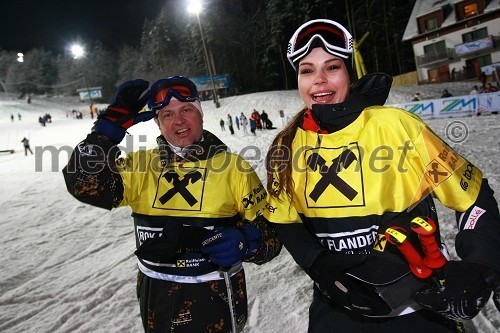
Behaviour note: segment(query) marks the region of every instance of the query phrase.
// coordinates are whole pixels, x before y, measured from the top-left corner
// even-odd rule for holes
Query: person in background
[[[221,118],[220,122],[220,126],[222,131],[225,131],[225,126],[224,128],[225,123],[223,119]]]
[[[240,123],[243,129],[244,134],[248,134],[247,128],[248,124],[248,121],[245,115],[244,115],[242,111],[240,117]]]
[[[449,93],[447,89],[444,89],[442,93],[441,98],[443,98],[452,97],[453,95]]]
[[[423,99],[423,98],[420,93],[417,92],[414,96],[412,100],[413,101],[422,101]]]
[[[317,19],[305,23],[296,30],[289,42],[287,56],[297,76],[299,94],[306,105],[274,139],[266,158],[268,201],[264,216],[276,230],[279,238],[297,263],[313,280],[313,300],[309,310],[309,333],[324,332],[381,332],[388,333],[411,332],[457,332],[462,328],[459,322],[473,318],[483,307],[493,291],[498,303],[500,292],[500,216],[493,192],[480,170],[453,150],[418,117],[402,109],[384,106],[393,79],[385,73],[368,74],[356,82],[352,66],[353,39],[349,31],[339,23],[326,19]],[[458,230],[455,247],[462,260],[446,261],[436,246],[436,253],[444,265],[439,273],[426,266],[427,278],[420,274],[425,267],[411,268],[401,255],[394,239],[409,246],[421,247],[418,235],[410,229],[410,222],[417,217],[438,221],[433,199],[437,199],[445,206],[456,211]],[[437,274],[446,281],[438,286],[429,274]],[[392,239],[385,232],[397,231],[401,237]]]
[[[487,83],[485,88],[484,93],[489,93],[498,91],[498,89],[490,83]]]
[[[233,123],[232,118],[230,114],[228,114],[227,117],[227,121],[229,130],[232,135],[234,134]]]
[[[250,118],[249,121],[249,125],[251,133],[255,136],[256,136],[256,123],[254,119],[252,118]]]
[[[260,113],[260,117],[262,124],[262,128],[265,129],[267,128],[268,114],[264,111],[266,110],[262,110],[261,115]]]
[[[262,264],[270,260],[280,252],[280,244],[274,232],[260,216],[265,206],[266,191],[252,167],[241,157],[228,151],[227,146],[214,135],[203,129],[203,113],[196,85],[187,78],[176,76],[156,81],[148,90],[149,82],[140,79],[128,81],[118,87],[115,98],[95,123],[90,134],[78,144],[63,172],[68,191],[77,199],[85,203],[108,210],[129,205],[132,210],[139,268],[137,286],[141,316],[145,332],[191,333],[196,332],[241,332],[247,320],[247,297],[245,277],[242,262]],[[116,160],[112,157],[120,155],[118,146],[131,126],[154,118],[160,134],[157,139],[158,146],[153,149],[136,151]],[[147,102],[151,111],[141,111]]]
[[[477,85],[473,86],[473,87],[469,93],[471,95],[475,95],[479,93],[478,88],[478,86]]]
[[[23,143],[25,152],[25,156],[29,155],[28,154],[28,150],[31,154],[33,154],[32,150],[31,150],[29,141],[25,136],[21,142]]]
[[[486,73],[482,72],[481,72],[479,76],[479,80],[481,83],[483,91],[485,88],[486,90],[486,85],[487,77]]]
[[[260,115],[258,111],[254,109],[252,113],[250,118],[254,120],[255,128],[259,130],[262,130],[262,124]]]
[[[238,130],[240,130],[239,119],[239,118],[237,115],[235,118],[235,122]]]

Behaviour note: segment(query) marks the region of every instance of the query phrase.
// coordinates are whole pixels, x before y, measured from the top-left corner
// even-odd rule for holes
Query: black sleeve
[[[123,199],[123,191],[124,189],[122,179],[116,168],[115,161],[120,152],[118,147],[106,137],[94,132],[76,146],[68,163],[62,171],[68,191],[77,199],[85,203],[98,207],[107,209],[111,209],[118,206]]]
[[[328,252],[328,250],[322,246],[316,236],[305,227],[303,223],[280,224],[274,223],[269,223],[277,231],[278,238],[289,252],[299,266],[308,274],[311,267],[316,259],[320,254]]]
[[[500,217],[498,205],[493,195],[494,193],[489,185],[487,180],[483,179],[478,196],[474,204],[462,213],[457,213],[457,219],[459,228],[459,232],[456,237],[456,250],[458,255],[462,260],[482,264],[500,272]]]
[[[254,263],[258,265],[261,265],[268,262],[279,254],[281,250],[282,246],[281,242],[278,239],[275,229],[271,227],[269,222],[260,214],[254,221],[245,223],[250,223],[256,227],[260,231],[262,235],[262,245],[254,256],[245,261]]]

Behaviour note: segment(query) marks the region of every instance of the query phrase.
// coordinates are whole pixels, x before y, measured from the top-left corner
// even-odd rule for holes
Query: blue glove
[[[415,294],[414,298],[419,304],[428,309],[438,313],[447,318],[458,321],[470,320],[475,317],[486,304],[492,292],[492,287],[493,283],[486,282],[493,276],[499,277],[494,271],[485,266],[478,264],[461,261],[449,261],[441,270],[439,279],[444,279],[443,287],[441,289],[434,285],[427,286],[420,290]]]
[[[242,227],[229,227],[217,228],[202,241],[202,253],[209,255],[211,262],[223,268],[231,267],[233,265],[256,254],[256,253],[262,244],[262,233],[254,225],[247,223],[243,223]]]
[[[144,93],[148,88],[150,82],[140,79],[126,81],[117,88],[116,95],[107,108],[100,116],[94,126],[93,131],[101,133],[117,143],[121,141],[125,135],[126,130],[139,122],[147,121],[155,117],[155,112],[147,111],[139,113],[144,107],[150,95]]]

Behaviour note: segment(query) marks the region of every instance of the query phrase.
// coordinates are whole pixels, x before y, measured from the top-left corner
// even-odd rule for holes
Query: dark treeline
[[[357,40],[370,33],[359,49],[368,72],[383,71],[395,75],[414,70],[414,60],[411,44],[400,42],[415,1],[381,0],[230,0],[206,0],[204,13],[199,14],[210,60],[217,74],[230,74],[234,93],[246,93],[270,90],[296,89],[295,75],[285,56],[288,41],[296,28],[309,19],[318,18],[328,18],[336,20],[348,26]],[[76,89],[85,87],[83,73],[88,78],[89,86],[102,86],[105,101],[109,100],[117,84],[130,78],[143,78],[151,81],[172,75],[203,76],[208,74],[197,18],[186,11],[184,0],[168,1],[155,18],[144,22],[141,40],[120,46],[118,51],[113,51],[98,41],[86,41],[86,57],[74,60],[68,50],[65,54],[57,54],[41,49],[33,49],[25,54],[23,63],[17,62],[15,52],[0,50],[0,78],[3,90],[16,93],[76,95]]]

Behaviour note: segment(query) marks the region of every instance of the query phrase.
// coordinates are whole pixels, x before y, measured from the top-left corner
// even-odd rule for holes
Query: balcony
[[[455,45],[455,51],[458,57],[466,57],[470,55],[478,56],[478,54],[487,53],[496,47],[499,43],[499,37],[494,37],[490,35],[490,36],[481,39],[466,43]]]
[[[455,49],[451,48],[447,48],[441,51],[430,53],[419,56],[416,57],[418,67],[427,67],[443,65],[452,62],[456,57]]]

